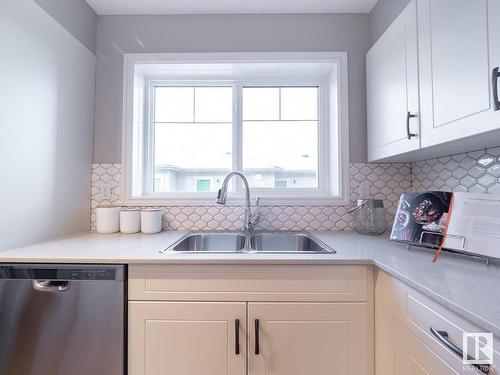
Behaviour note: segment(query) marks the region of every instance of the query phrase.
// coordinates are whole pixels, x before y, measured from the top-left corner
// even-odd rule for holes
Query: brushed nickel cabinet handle
[[[465,356],[463,350],[458,347],[449,340],[449,336],[447,332],[443,331],[437,330],[431,326],[430,331],[436,338],[440,343],[451,351],[459,357],[462,358]],[[474,364],[473,366],[485,374],[489,374],[490,369],[490,365],[484,365]],[[467,360],[474,360],[474,358],[467,354]]]
[[[418,134],[411,133],[410,130],[410,120],[411,118],[415,118],[418,116],[415,114],[411,114],[408,110],[407,115],[406,127],[407,133],[407,137],[409,141],[412,137],[416,137],[417,135]]]
[[[496,111],[500,110],[500,104],[498,92],[498,81],[500,77],[499,67],[497,67],[493,69],[492,74],[492,81],[493,99],[494,111]]]

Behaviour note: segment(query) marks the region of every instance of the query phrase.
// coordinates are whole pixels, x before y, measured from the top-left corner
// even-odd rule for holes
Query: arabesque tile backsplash
[[[261,209],[262,217],[259,225],[260,229],[277,230],[337,230],[352,229],[353,218],[348,212],[350,206],[333,206],[289,205],[269,206],[263,205]],[[360,194],[360,183],[366,180],[371,181],[371,193],[374,197],[383,199],[388,212],[388,221],[393,217],[400,194],[411,188],[410,168],[409,164],[399,163],[381,164],[351,163],[349,168],[350,182],[350,194],[351,202],[355,201]],[[243,207],[237,206],[224,206],[216,205],[214,193],[214,206],[167,206],[161,207],[163,211],[163,229],[184,230],[237,230],[242,228]],[[91,218],[92,228],[95,229],[95,219],[94,208],[100,204],[120,204],[121,186],[122,173],[120,164],[94,164],[92,170],[92,213]],[[111,186],[111,199],[105,200],[101,198],[101,188],[107,184]]]
[[[415,191],[438,190],[462,192],[491,193],[500,194],[500,147],[471,152],[412,163],[412,187]]]
[[[440,190],[500,193],[500,147],[412,163],[350,163],[349,170],[350,200],[352,205],[360,195],[360,184],[367,180],[371,182],[371,197],[382,199],[387,210],[388,221],[392,221],[400,194],[406,191]],[[259,228],[271,230],[350,230],[353,226],[353,217],[348,212],[350,206],[282,205],[278,206],[262,206],[262,217]],[[179,230],[237,230],[242,228],[243,207],[237,206],[220,206],[215,204],[211,206],[162,206],[164,229]],[[92,168],[92,201],[91,226],[95,229],[95,219],[94,208],[100,204],[121,204],[120,200],[122,189],[122,175],[121,164],[94,164]],[[101,199],[101,188],[107,184],[111,187],[111,199]]]

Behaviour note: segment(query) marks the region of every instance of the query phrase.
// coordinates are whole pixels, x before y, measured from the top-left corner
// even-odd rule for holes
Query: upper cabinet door
[[[418,0],[419,60],[420,71],[422,148],[482,133],[500,128],[500,111],[495,111],[495,98],[494,89],[496,78],[492,77],[494,69],[500,65],[500,0]]]
[[[417,9],[415,0],[413,0],[398,17],[369,51],[366,58],[367,80],[368,160],[370,161],[377,160],[415,150],[420,147],[418,79]]]

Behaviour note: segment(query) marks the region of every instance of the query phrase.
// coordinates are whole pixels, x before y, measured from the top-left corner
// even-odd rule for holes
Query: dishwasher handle
[[[33,287],[36,291],[45,292],[53,292],[51,293],[66,292],[70,287],[70,281],[54,280],[33,280]]]

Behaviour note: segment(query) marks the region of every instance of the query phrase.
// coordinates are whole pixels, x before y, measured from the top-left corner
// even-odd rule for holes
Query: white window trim
[[[325,171],[327,165],[330,169],[327,174],[319,174],[319,178],[328,178],[332,175],[339,175],[336,197],[332,196],[330,191],[321,191],[317,194],[311,194],[311,190],[318,191],[317,189],[278,189],[271,193],[267,190],[259,189],[252,189],[253,198],[265,192],[266,196],[262,198],[262,205],[344,205],[349,203],[348,158],[349,150],[348,129],[347,52],[309,52],[305,53],[192,53],[124,54],[123,111],[122,138],[123,182],[122,202],[127,205],[166,205],[170,206],[211,205],[215,204],[215,193],[195,193],[179,194],[157,193],[150,195],[132,196],[133,184],[145,183],[133,181],[134,165],[146,165],[141,154],[133,151],[151,137],[144,136],[144,125],[138,126],[134,123],[134,105],[138,106],[138,111],[148,112],[148,95],[143,95],[144,84],[135,91],[136,95],[144,97],[144,102],[138,101],[134,104],[134,68],[136,64],[189,63],[214,63],[227,62],[236,63],[259,62],[322,62],[335,63],[336,73],[331,82],[317,82],[321,90],[328,88],[329,105],[334,106],[334,110],[328,112],[326,103],[320,103],[320,122],[328,121],[329,126],[320,126],[319,141],[320,154],[330,159],[328,164],[326,158],[319,158],[318,162],[324,164],[318,169]],[[244,198],[241,191],[241,182],[237,181],[237,191],[228,195],[228,204],[240,205]],[[272,81],[245,80],[245,84],[274,85],[289,85],[290,81],[281,79]],[[238,133],[233,131],[233,144],[237,147],[242,143]],[[211,79],[210,81],[221,84],[222,79]],[[309,86],[312,81],[306,80],[301,83]],[[338,131],[328,133],[334,126]],[[241,103],[236,103],[235,108],[241,108]],[[300,80],[294,80],[293,84],[300,84]],[[238,110],[235,116],[239,116],[242,112]],[[236,159],[239,153],[233,153]],[[159,80],[156,76],[151,80]],[[196,78],[196,86],[200,83]],[[134,157],[140,159],[133,162]],[[134,146],[134,131],[136,142]],[[232,81],[227,78],[225,82]],[[320,98],[326,97],[320,94]]]

